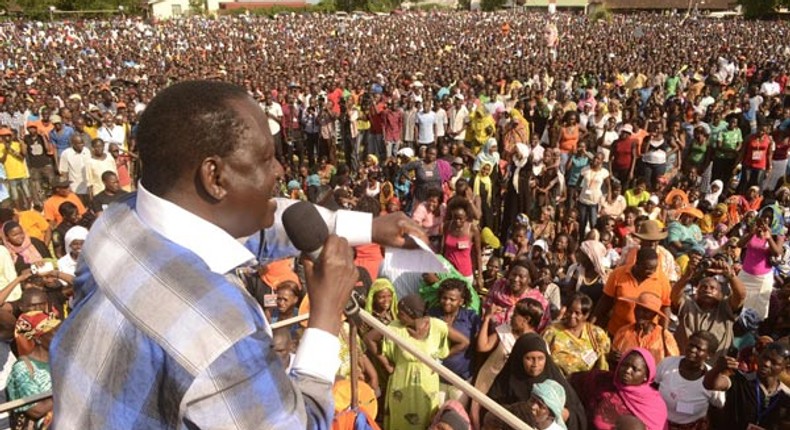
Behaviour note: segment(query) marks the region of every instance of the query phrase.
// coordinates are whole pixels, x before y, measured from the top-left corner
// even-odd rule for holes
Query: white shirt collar
[[[153,230],[167,239],[193,252],[206,263],[211,271],[218,274],[225,274],[239,266],[255,259],[254,255],[237,240],[217,226],[171,202],[161,198],[147,191],[140,183],[136,198],[136,210],[142,222]]]

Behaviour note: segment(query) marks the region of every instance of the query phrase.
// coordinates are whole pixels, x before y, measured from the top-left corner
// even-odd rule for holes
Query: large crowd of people
[[[790,211],[790,24],[649,14],[616,15],[609,21],[592,21],[580,14],[506,13],[409,13],[386,16],[281,15],[275,19],[252,17],[193,18],[154,23],[132,18],[104,21],[49,22],[5,21],[0,32],[0,224],[0,308],[2,379],[9,400],[51,390],[48,347],[61,321],[69,316],[82,245],[107,207],[135,190],[140,164],[136,142],[137,122],[154,95],[176,82],[198,79],[228,81],[246,89],[264,110],[283,172],[276,189],[279,197],[380,216],[403,211],[422,227],[446,272],[412,273],[393,269],[380,244],[354,247],[366,308],[373,316],[536,429],[790,429],[790,244],[785,241]],[[368,387],[365,411],[382,429],[500,429],[508,426],[379,332],[361,326],[358,369],[352,369],[348,333],[341,334],[341,364],[335,395],[339,413],[352,374]],[[304,271],[298,260],[269,257],[244,274],[247,288],[272,324],[309,311]],[[13,428],[46,428],[53,418],[53,400],[44,400],[12,412]],[[303,327],[275,330],[273,348],[288,370]],[[218,116],[215,127],[192,131],[196,136],[225,135],[241,125]]]

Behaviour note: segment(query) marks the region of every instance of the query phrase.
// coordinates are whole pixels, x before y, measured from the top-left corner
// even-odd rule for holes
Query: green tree
[[[738,3],[743,7],[744,17],[747,19],[762,19],[771,17],[776,14],[776,13],[780,7],[790,7],[790,0],[738,0]]]
[[[507,0],[480,0],[480,7],[482,11],[496,11],[502,8],[505,4]]]

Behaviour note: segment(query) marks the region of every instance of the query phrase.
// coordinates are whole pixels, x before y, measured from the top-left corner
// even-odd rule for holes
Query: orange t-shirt
[[[662,305],[667,307],[671,305],[670,295],[671,287],[668,279],[661,270],[657,270],[652,276],[639,283],[631,273],[632,265],[626,265],[617,268],[610,274],[604,287],[603,293],[616,300],[612,310],[612,314],[607,327],[609,334],[616,334],[620,328],[635,322],[634,313],[635,303],[617,299],[624,298],[636,300],[642,292],[652,292],[661,298]]]
[[[579,140],[580,134],[578,126],[573,129],[573,131],[569,132],[565,131],[567,127],[562,127],[560,133],[559,148],[561,152],[566,153],[572,153],[576,151],[577,145]]]
[[[48,221],[57,225],[61,223],[63,219],[58,210],[61,204],[67,201],[73,203],[77,206],[79,214],[82,215],[87,211],[85,207],[79,198],[75,193],[70,193],[66,198],[58,195],[53,195],[44,202],[44,218]]]

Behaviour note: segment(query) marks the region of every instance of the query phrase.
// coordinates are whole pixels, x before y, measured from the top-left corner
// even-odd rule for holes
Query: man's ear
[[[201,163],[198,171],[196,180],[198,188],[206,195],[217,201],[222,200],[227,194],[227,190],[224,186],[223,182],[223,171],[226,165],[219,156],[211,156],[204,159]]]

